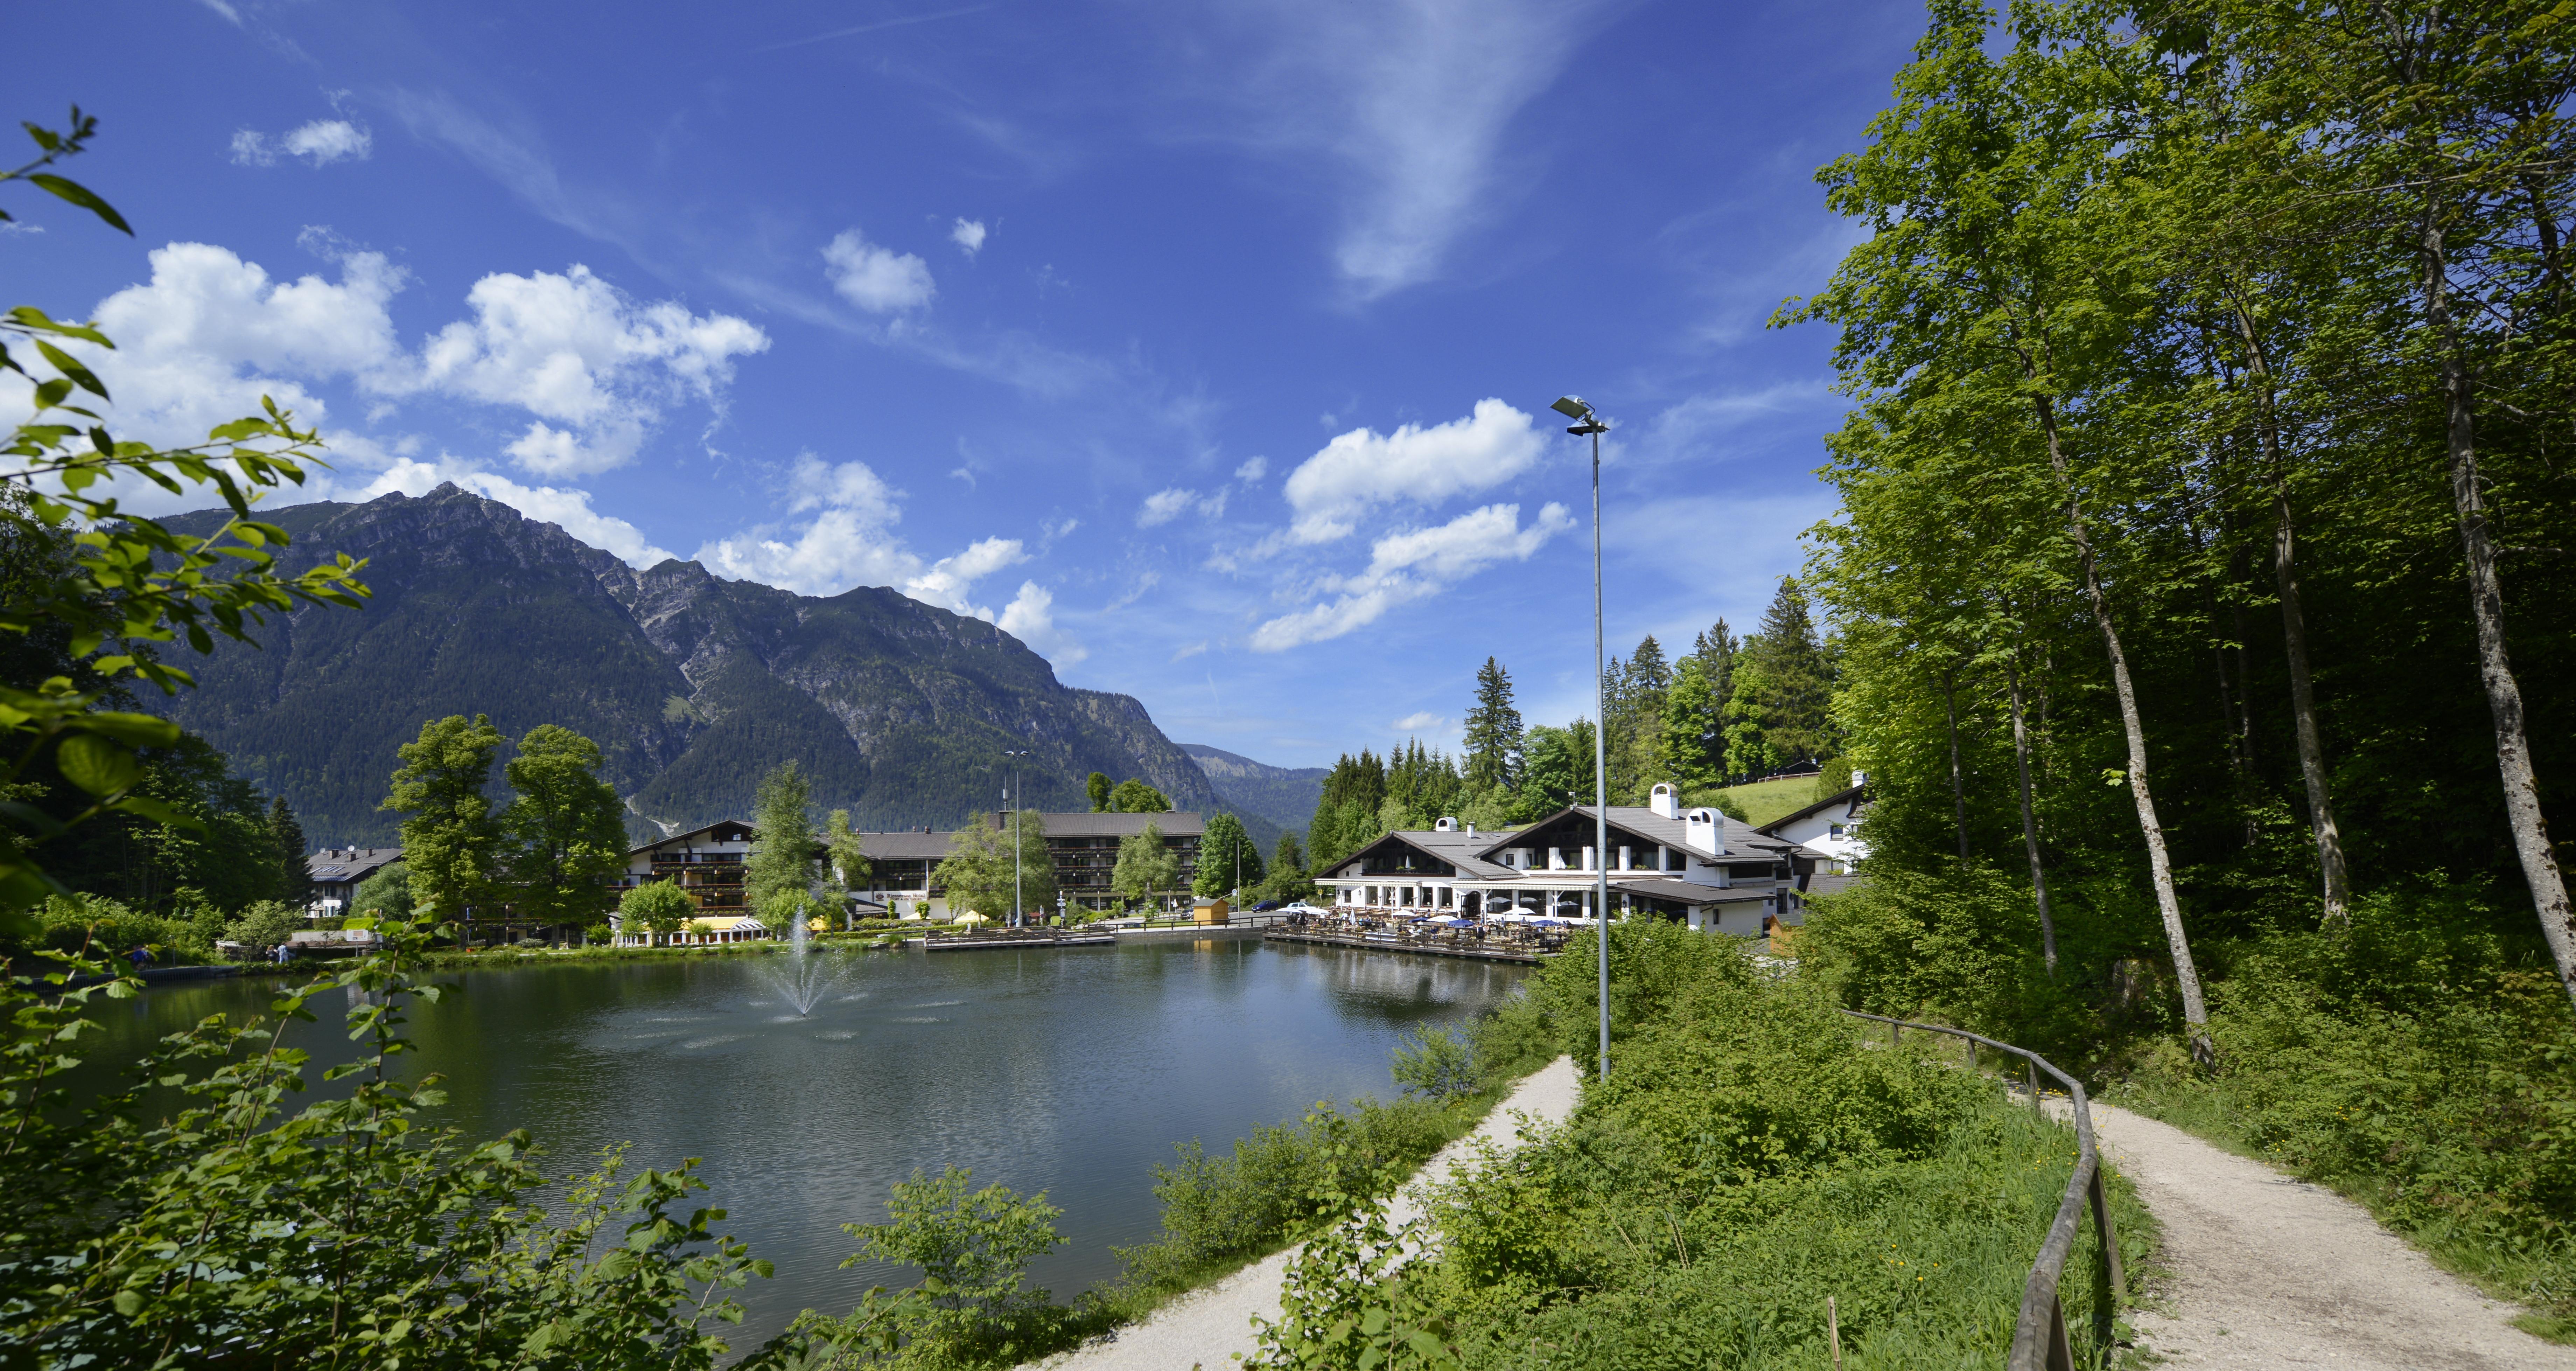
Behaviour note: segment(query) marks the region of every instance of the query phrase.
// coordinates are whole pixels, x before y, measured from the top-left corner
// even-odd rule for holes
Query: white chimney
[[[1464,831],[1466,835],[1471,838],[1476,836],[1476,829],[1474,823],[1470,822],[1465,825]]]
[[[1854,770],[1851,775],[1852,786],[1856,788],[1864,786],[1866,782],[1866,772],[1861,770]]]
[[[1457,821],[1454,817],[1444,816],[1436,821],[1434,831],[1446,833],[1456,831]]]
[[[1668,819],[1679,818],[1678,795],[1670,784],[1658,784],[1651,788],[1650,808],[1655,815]]]
[[[1691,811],[1684,817],[1686,845],[1707,855],[1721,855],[1725,853],[1723,819],[1715,809],[1700,808]]]

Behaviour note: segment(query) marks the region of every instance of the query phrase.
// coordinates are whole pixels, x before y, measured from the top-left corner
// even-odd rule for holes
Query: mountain
[[[810,776],[818,809],[847,808],[860,828],[944,827],[999,802],[1005,748],[1032,748],[1023,777],[1032,806],[1085,809],[1082,782],[1092,770],[1147,780],[1183,810],[1217,807],[1204,771],[1166,738],[1134,697],[1064,687],[1045,660],[994,625],[870,587],[823,599],[715,577],[697,563],[670,560],[642,571],[506,506],[446,484],[418,499],[395,493],[364,504],[315,503],[262,512],[294,538],[279,566],[291,572],[339,552],[367,558],[368,609],[305,608],[257,633],[264,651],[233,647],[187,662],[200,684],[169,701],[168,715],[225,751],[244,774],[288,798],[315,844],[391,843],[398,816],[377,811],[402,744],[429,718],[485,712],[513,740],[538,723],[559,723],[597,741],[640,835],[651,825],[669,832],[748,812],[759,777],[791,758]],[[213,527],[213,514],[169,521],[187,531]]]
[[[1183,743],[1178,747],[1196,763],[1223,806],[1243,818],[1248,833],[1267,858],[1283,830],[1305,831],[1313,816],[1324,780],[1330,773],[1330,767],[1285,768],[1268,765],[1218,748]]]

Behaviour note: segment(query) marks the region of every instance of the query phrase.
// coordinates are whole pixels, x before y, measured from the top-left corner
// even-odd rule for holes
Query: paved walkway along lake
[[[1226,1371],[1258,1348],[1252,1320],[1279,1318],[1281,1285],[1296,1249],[1291,1247],[1165,1307],[1145,1322],[1119,1331],[1116,1336],[1035,1365],[1048,1371]],[[1523,1080],[1474,1132],[1443,1149],[1410,1182],[1390,1210],[1391,1227],[1398,1228],[1420,1216],[1422,1192],[1445,1181],[1454,1167],[1484,1141],[1510,1146],[1524,1122],[1556,1123],[1570,1117],[1580,1097],[1579,1076],[1570,1057],[1560,1059]]]

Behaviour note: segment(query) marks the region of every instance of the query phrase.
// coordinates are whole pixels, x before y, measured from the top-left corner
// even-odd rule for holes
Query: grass
[[[1724,788],[1717,792],[1731,797],[1744,807],[1747,822],[1758,827],[1807,806],[1816,801],[1818,781],[1813,777],[1794,777],[1756,782]]]

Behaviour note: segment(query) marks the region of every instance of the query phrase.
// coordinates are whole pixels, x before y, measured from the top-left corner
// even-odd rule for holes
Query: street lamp
[[[1607,864],[1606,781],[1606,687],[1604,683],[1604,653],[1600,465],[1600,436],[1609,426],[1588,403],[1572,395],[1560,397],[1550,408],[1576,421],[1566,432],[1592,439],[1592,504],[1594,537],[1595,659],[1594,679],[1596,686],[1595,738],[1596,835],[1594,858],[1597,876],[1596,927],[1599,956],[1598,979],[1599,1029],[1597,1071],[1605,1079],[1610,1069],[1610,991]]]
[[[1014,850],[1014,905],[1011,926],[1019,926],[1024,913],[1021,861],[1022,849],[1020,819],[1021,802],[1013,800],[1022,790],[1019,763],[1015,760],[1013,764],[1013,781],[1011,795],[1006,797],[1006,801],[1011,801],[1012,827],[1012,839]],[[1029,755],[1029,750],[1005,750],[1004,755],[1018,759]]]

